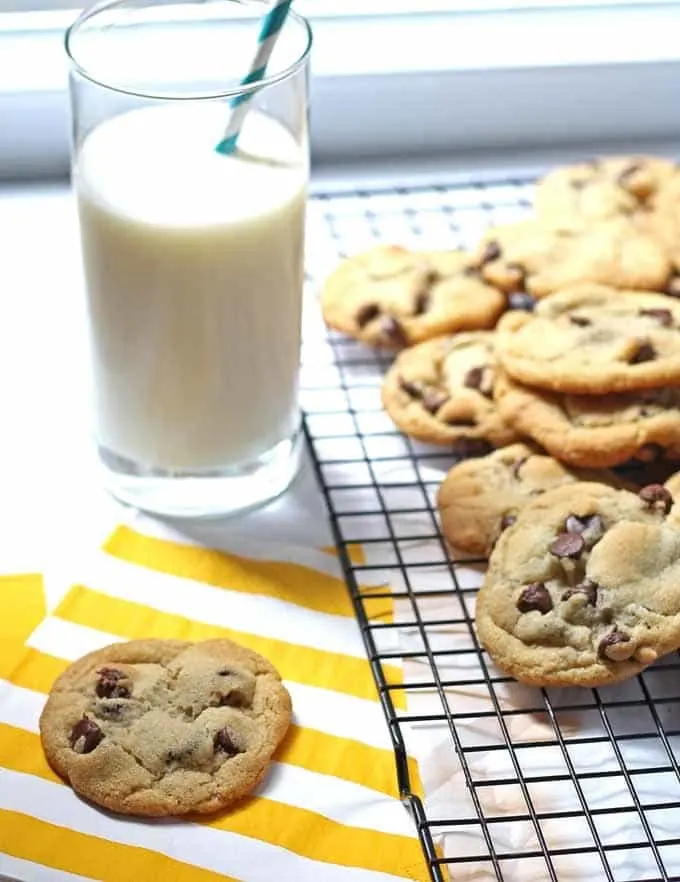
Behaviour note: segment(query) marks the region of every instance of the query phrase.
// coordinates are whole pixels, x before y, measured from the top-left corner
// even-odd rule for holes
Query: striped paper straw
[[[241,81],[242,86],[258,82],[264,78],[266,71],[267,65],[281,30],[285,22],[292,0],[277,0],[263,19],[258,39],[258,48],[248,73]],[[242,125],[254,93],[246,93],[232,98],[230,105],[232,112],[225,133],[224,137],[216,147],[217,151],[224,154],[231,154],[235,149]]]

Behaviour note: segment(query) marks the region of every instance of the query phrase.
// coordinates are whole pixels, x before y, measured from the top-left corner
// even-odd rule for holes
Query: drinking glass
[[[90,339],[95,438],[106,485],[116,497],[141,509],[177,517],[230,514],[265,502],[285,490],[299,469],[302,442],[298,399],[305,201],[309,174],[308,72],[311,32],[307,20],[290,11],[275,43],[264,80],[241,86],[255,53],[264,6],[259,0],[192,0],[178,3],[147,0],[114,0],[85,11],[67,32],[73,129],[72,180],[77,199]],[[233,111],[248,106],[233,152],[219,150]]]

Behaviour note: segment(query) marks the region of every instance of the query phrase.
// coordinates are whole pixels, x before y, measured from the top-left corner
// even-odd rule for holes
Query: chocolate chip
[[[232,670],[228,668],[224,668],[222,669],[221,669],[217,672],[218,676],[229,676],[234,674],[235,672]]]
[[[95,688],[96,695],[101,698],[128,698],[130,695],[130,688],[119,681],[126,679],[126,675],[118,669],[105,667],[98,670],[99,679]]]
[[[381,320],[380,327],[380,335],[382,340],[391,347],[402,348],[407,345],[408,341],[404,328],[398,320],[392,316],[386,316]]]
[[[680,297],[680,274],[673,274],[669,279],[666,286],[665,293],[670,296],[675,297]]]
[[[427,311],[430,305],[431,299],[429,290],[423,290],[416,295],[414,303],[414,315],[421,315]]]
[[[480,261],[480,266],[483,266],[500,258],[502,254],[501,248],[498,242],[492,240],[487,243],[481,256]]]
[[[517,520],[517,516],[515,514],[507,513],[503,515],[501,520],[500,527],[501,531],[505,530],[512,526]]]
[[[468,417],[452,417],[446,420],[446,424],[453,427],[462,427],[471,428],[476,426],[476,422],[474,418]]]
[[[655,308],[653,309],[643,309],[639,310],[639,315],[656,319],[663,327],[670,327],[673,323],[673,317],[670,310],[661,308]]]
[[[584,327],[589,326],[592,324],[591,320],[583,316],[574,315],[569,317],[569,321],[574,325],[580,327]]]
[[[354,317],[357,325],[360,329],[365,327],[368,323],[380,315],[381,309],[377,304],[369,303],[361,307]]]
[[[509,310],[514,310],[533,311],[537,301],[533,296],[526,292],[519,291],[515,291],[507,294],[507,302]]]
[[[590,516],[580,517],[573,515],[569,515],[565,522],[565,530],[569,533],[573,533],[581,535],[584,541],[586,548],[590,549],[601,539],[605,531],[604,523],[599,515],[595,514]]]
[[[650,508],[655,507],[658,503],[663,508],[664,514],[668,514],[672,508],[674,500],[671,494],[667,488],[661,484],[650,484],[640,489],[639,494],[640,499]]]
[[[523,589],[517,601],[517,608],[520,612],[525,613],[531,611],[539,611],[542,615],[548,613],[553,607],[552,601],[549,593],[543,582],[536,582],[528,585]]]
[[[600,657],[615,661],[622,661],[626,660],[632,656],[634,651],[634,646],[629,635],[615,629],[603,638],[600,642],[598,648],[598,654]]]
[[[491,444],[483,439],[463,438],[458,438],[452,445],[451,451],[454,456],[460,459],[475,458],[484,456],[491,452],[493,448]]]
[[[401,389],[413,398],[422,401],[423,405],[431,414],[435,414],[448,400],[448,396],[445,392],[426,386],[420,381],[409,381],[400,376],[398,382]]]
[[[487,367],[481,366],[469,369],[464,377],[463,384],[465,387],[474,389],[478,391],[483,395],[490,398],[492,394],[493,388],[491,373]]]
[[[628,364],[638,364],[655,360],[657,354],[652,344],[644,342],[639,345],[637,349],[628,360]]]
[[[565,532],[558,535],[553,541],[550,547],[551,554],[559,558],[578,559],[585,547],[585,541],[579,533]]]
[[[512,474],[515,479],[519,479],[519,474],[520,470],[523,465],[527,461],[529,457],[524,457],[514,461],[511,467]]]
[[[422,382],[418,381],[409,381],[400,376],[398,379],[398,383],[401,390],[405,392],[412,397],[416,399],[421,399],[423,395],[424,389]]]
[[[429,388],[424,390],[422,397],[423,405],[427,411],[433,415],[437,413],[442,406],[449,400],[449,396],[444,392],[434,389]]]
[[[225,753],[230,757],[234,756],[242,752],[235,745],[227,729],[223,728],[215,734],[213,743],[216,751],[221,751]]]
[[[468,370],[464,376],[463,385],[468,388],[479,389],[482,382],[484,367],[475,367]]]
[[[73,728],[69,737],[69,741],[72,748],[76,753],[83,754],[88,754],[94,750],[105,736],[99,726],[85,715],[82,718]]]
[[[562,601],[564,601],[575,595],[580,595],[585,596],[587,605],[588,604],[595,606],[597,599],[597,583],[587,579],[585,581],[575,586],[568,588],[561,596]]]

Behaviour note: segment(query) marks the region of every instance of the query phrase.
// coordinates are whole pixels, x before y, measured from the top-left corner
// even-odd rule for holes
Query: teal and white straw
[[[292,0],[275,0],[274,4],[265,16],[263,20],[258,38],[258,48],[248,73],[240,82],[243,86],[258,82],[265,77],[267,66],[278,37],[285,22]],[[232,98],[230,105],[232,112],[223,138],[215,149],[221,153],[227,155],[234,152],[243,122],[248,110],[248,106],[254,93],[246,93]]]

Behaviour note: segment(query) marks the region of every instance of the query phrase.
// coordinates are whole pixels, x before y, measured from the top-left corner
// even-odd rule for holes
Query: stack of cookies
[[[387,412],[404,433],[419,440],[448,447],[457,458],[478,457],[522,440],[532,442],[569,468],[602,469],[637,460],[680,459],[680,298],[680,167],[665,159],[650,157],[612,158],[551,171],[537,186],[534,218],[494,229],[471,251],[415,252],[396,246],[381,246],[343,263],[328,279],[321,298],[326,324],[372,346],[400,352],[384,379],[382,398]]]
[[[582,285],[545,297],[532,313],[505,315],[496,330],[496,350],[501,369],[493,396],[501,417],[519,433],[535,441],[567,465],[583,467],[607,467],[619,465],[634,457],[646,461],[664,453],[671,458],[680,458],[680,338],[680,300],[655,293],[615,290],[599,285]]]
[[[680,531],[674,527],[673,484],[654,483],[644,466],[637,487],[609,469],[636,461],[641,464],[680,461],[680,167],[666,159],[616,157],[551,171],[537,186],[534,218],[494,229],[471,251],[417,252],[385,245],[345,262],[328,280],[321,298],[326,324],[373,346],[399,352],[383,380],[382,403],[397,426],[408,436],[450,449],[454,463],[438,492],[442,530],[453,548],[492,558],[478,608],[479,636],[499,665],[520,679],[540,684],[599,683],[632,675],[662,653],[680,646]],[[629,562],[604,590],[598,577],[631,547]],[[663,597],[657,593],[655,542],[663,545]],[[559,671],[581,671],[570,679]]]

